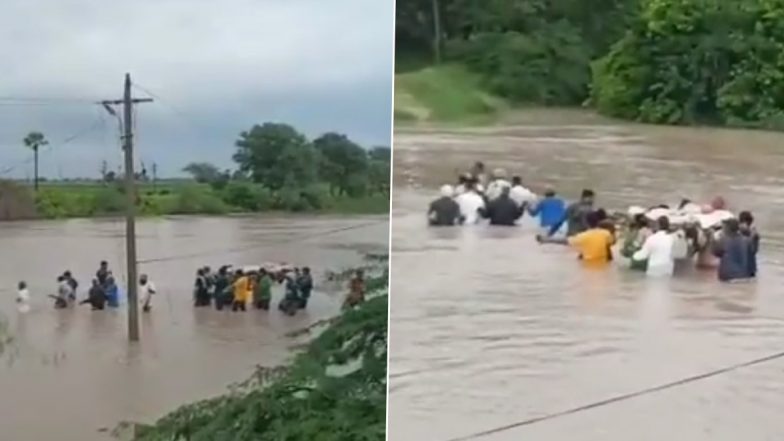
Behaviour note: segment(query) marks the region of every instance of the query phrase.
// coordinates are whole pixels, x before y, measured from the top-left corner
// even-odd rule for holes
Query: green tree
[[[372,148],[369,153],[370,160],[369,167],[369,183],[371,192],[385,194],[389,194],[390,182],[391,160],[391,149],[388,147],[378,146]]]
[[[346,194],[355,195],[359,191],[364,190],[368,169],[368,154],[363,148],[353,142],[345,135],[334,133],[327,133],[313,141],[313,145],[320,154],[322,159],[322,176],[330,185],[331,189],[336,189],[340,195]]]
[[[182,169],[183,171],[190,174],[198,183],[211,183],[220,180],[222,173],[218,167],[212,164],[204,162],[192,162]]]
[[[48,144],[48,142],[42,132],[30,132],[23,140],[25,146],[33,150],[34,158],[34,187],[35,191],[38,191],[39,183],[39,148]]]
[[[241,134],[240,139],[236,142],[237,150],[232,158],[238,163],[240,171],[249,175],[254,182],[260,183],[272,190],[277,191],[288,185],[303,186],[313,183],[317,177],[317,157],[313,148],[305,136],[289,125],[276,123],[266,123],[260,126],[256,124],[252,129]]]

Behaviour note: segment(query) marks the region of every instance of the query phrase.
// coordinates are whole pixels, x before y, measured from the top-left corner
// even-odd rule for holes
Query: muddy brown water
[[[389,428],[391,441],[418,440],[445,441],[563,411],[772,354],[784,350],[784,208],[784,136],[779,134],[694,128],[666,128],[617,123],[579,113],[555,111],[522,115],[518,122],[490,128],[398,130],[395,135],[395,183],[393,200]],[[567,247],[535,244],[533,222],[518,228],[465,227],[434,229],[425,227],[425,206],[437,196],[438,185],[454,180],[456,170],[464,170],[477,160],[521,174],[526,184],[539,192],[550,184],[571,200],[586,186],[596,189],[600,206],[623,209],[632,204],[675,203],[683,195],[702,201],[721,193],[735,210],[752,209],[763,237],[759,280],[752,284],[720,285],[713,274],[693,272],[669,281],[654,281],[624,269],[620,261],[602,272],[583,269]],[[572,414],[471,439],[486,440],[578,440],[595,441],[658,440],[780,440],[784,425],[779,413],[784,404],[784,359],[778,359],[684,385]]]
[[[231,384],[248,378],[257,364],[276,365],[286,360],[294,341],[285,334],[336,313],[346,290],[320,280],[325,271],[347,269],[362,262],[363,252],[386,252],[388,245],[388,218],[384,217],[350,217],[174,218],[140,221],[138,228],[140,261],[158,260],[141,265],[140,271],[149,274],[158,289],[151,314],[141,316],[141,344],[128,345],[125,310],[92,312],[88,307],[55,311],[45,295],[54,292],[56,275],[69,268],[79,280],[81,296],[100,260],[108,260],[114,272],[124,280],[124,224],[119,221],[76,220],[52,222],[0,223],[0,309],[8,320],[17,343],[0,358],[0,424],[3,440],[104,440],[110,438],[99,429],[112,428],[122,420],[151,422],[179,405],[220,394]],[[207,264],[215,268],[224,263],[255,264],[267,261],[284,261],[313,268],[317,286],[307,311],[292,318],[274,311],[237,313],[192,308],[192,288],[196,267]],[[19,316],[14,306],[15,286],[18,280],[28,280],[32,297],[32,312]],[[282,295],[282,287],[274,288],[273,306]]]

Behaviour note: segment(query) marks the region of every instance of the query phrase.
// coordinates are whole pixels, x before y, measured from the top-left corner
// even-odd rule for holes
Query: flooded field
[[[140,272],[149,274],[160,292],[154,297],[152,313],[141,316],[141,344],[128,345],[125,310],[92,312],[87,305],[70,310],[55,311],[46,295],[55,292],[57,275],[69,268],[79,280],[82,297],[101,260],[107,260],[124,285],[124,222],[78,220],[57,222],[0,223],[0,310],[8,319],[17,344],[0,358],[0,423],[3,440],[70,440],[95,441],[109,439],[100,429],[113,427],[122,420],[150,421],[183,404],[222,393],[232,383],[247,378],[257,364],[275,365],[285,361],[292,340],[284,335],[319,319],[336,314],[345,293],[341,287],[320,283],[324,271],[347,269],[361,262],[364,252],[386,252],[388,244],[388,219],[384,217],[303,217],[173,218],[142,221],[138,224]],[[192,290],[196,268],[203,265],[254,264],[269,261],[283,261],[313,268],[317,286],[307,311],[292,318],[282,316],[278,311],[237,313],[192,308]],[[19,317],[14,306],[15,286],[19,280],[28,280],[34,310]],[[273,306],[282,294],[280,286],[273,293]]]
[[[784,407],[784,359],[776,359],[641,396],[550,418],[554,414],[784,351],[784,142],[783,135],[759,132],[653,127],[607,122],[583,114],[550,112],[524,115],[521,123],[482,129],[398,131],[395,135],[395,183],[393,207],[389,419],[391,441],[471,439],[501,441],[533,440],[604,441],[653,440],[779,440],[784,428],[779,409]],[[522,176],[526,185],[540,192],[549,184],[572,201],[585,186],[596,189],[600,207],[623,209],[632,204],[676,203],[682,196],[702,201],[721,193],[735,210],[752,209],[763,238],[759,280],[751,284],[721,285],[713,273],[693,272],[669,281],[653,281],[623,268],[620,261],[606,271],[588,271],[580,266],[573,252],[561,246],[542,246],[535,243],[533,221],[514,229],[479,227],[427,229],[425,207],[438,196],[438,185],[452,181],[477,160]]]

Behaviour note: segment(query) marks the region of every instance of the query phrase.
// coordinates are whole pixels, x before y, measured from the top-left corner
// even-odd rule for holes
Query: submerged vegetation
[[[510,0],[488,1],[466,0],[400,0],[397,7],[396,57],[406,60],[403,69],[416,71],[423,66],[439,65],[436,69],[443,70],[451,65],[463,66],[477,75],[479,81],[462,83],[464,87],[496,95],[514,104],[571,106],[589,105],[606,115],[645,122],[675,124],[711,124],[782,129],[784,125],[784,58],[781,54],[784,43],[784,0],[778,0],[601,0],[588,2],[577,0]],[[419,90],[409,100],[434,92]],[[396,99],[396,107],[405,107],[405,100]],[[472,106],[473,112],[485,112],[481,106]],[[426,97],[422,104],[434,109]]]
[[[272,211],[359,213],[387,213],[389,208],[389,184],[391,152],[389,147],[364,148],[339,133],[327,133],[312,141],[287,124],[266,123],[254,127],[240,135],[233,158],[238,167],[235,171],[221,170],[212,164],[195,162],[187,165],[183,170],[192,176],[193,180],[149,180],[145,170],[137,176],[137,210],[142,215],[190,214],[217,214]],[[40,217],[51,218],[110,216],[123,213],[127,204],[122,178],[113,173],[102,170],[102,179],[77,182],[41,182],[38,191],[27,186],[7,182],[0,185],[0,220]]]
[[[387,257],[378,257],[366,268],[368,300],[356,309],[346,311],[337,317],[307,329],[303,333],[317,332],[321,328],[325,328],[296,355],[290,365],[283,367],[260,367],[255,375],[223,396],[184,406],[151,425],[136,425],[132,441],[301,441],[382,441],[385,437],[387,349],[387,294],[388,280]]]

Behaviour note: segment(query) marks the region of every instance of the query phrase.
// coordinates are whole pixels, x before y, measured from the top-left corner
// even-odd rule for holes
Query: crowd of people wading
[[[579,259],[586,265],[603,266],[614,260],[614,246],[626,260],[631,270],[646,272],[650,276],[672,276],[690,267],[717,272],[719,280],[726,282],[753,280],[757,274],[757,256],[761,238],[754,225],[754,217],[750,211],[741,211],[737,216],[729,210],[723,197],[717,196],[709,203],[700,205],[684,198],[674,207],[664,204],[646,208],[638,206],[629,207],[627,211],[610,213],[605,209],[596,207],[596,193],[590,189],[584,189],[576,202],[568,204],[552,189],[547,189],[541,197],[524,186],[520,177],[516,176],[509,181],[505,169],[496,169],[488,177],[483,163],[477,162],[469,172],[460,176],[456,186],[445,185],[440,188],[440,197],[431,203],[427,214],[430,226],[489,225],[510,227],[519,225],[526,214],[538,220],[539,233],[535,236],[539,243],[568,245],[577,250]]]
[[[208,307],[213,306],[218,310],[246,311],[251,304],[258,310],[269,310],[274,284],[283,285],[285,291],[278,305],[278,309],[290,316],[307,307],[314,285],[310,268],[306,267],[302,269],[278,264],[268,264],[252,268],[234,269],[229,265],[221,266],[217,272],[212,272],[209,266],[198,269],[193,291],[194,303],[195,307]],[[88,290],[85,298],[80,300],[78,293],[79,284],[70,271],[66,271],[57,278],[56,294],[50,294],[56,309],[63,309],[78,305],[89,305],[95,311],[119,307],[121,302],[120,291],[107,261],[102,261]],[[350,282],[349,291],[343,304],[344,309],[355,307],[365,301],[365,284],[363,271],[356,272]],[[157,292],[155,285],[146,274],[142,274],[138,281],[140,307],[144,313],[149,312],[152,308],[153,298]],[[20,312],[27,313],[30,309],[30,295],[28,285],[24,280],[18,283],[16,301]]]

